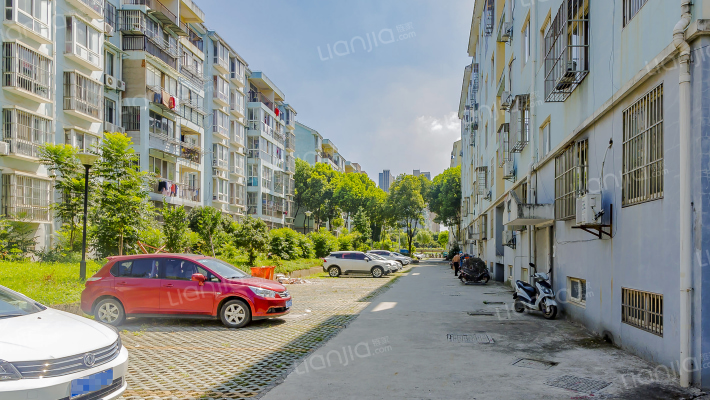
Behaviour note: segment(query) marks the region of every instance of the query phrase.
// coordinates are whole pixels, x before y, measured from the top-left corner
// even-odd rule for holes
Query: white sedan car
[[[385,259],[385,258],[373,253],[369,253],[366,255],[385,264],[389,265],[391,272],[395,272],[401,269],[402,269],[402,265],[398,262],[390,260]]]
[[[399,262],[402,266],[407,265],[412,261],[407,257],[405,257],[396,253],[385,250],[370,250],[367,254],[375,254],[380,256],[388,260]]]
[[[16,292],[0,286],[0,400],[50,399],[55,400],[107,400],[119,397],[127,387],[125,379],[128,361],[128,352],[122,345],[120,336],[115,329],[89,319],[68,313],[48,308]]]
[[[323,259],[323,271],[328,273],[330,277],[337,277],[343,274],[349,275],[352,274],[371,274],[374,278],[379,278],[391,272],[389,265],[377,260],[362,252],[354,251],[337,251],[331,253]]]

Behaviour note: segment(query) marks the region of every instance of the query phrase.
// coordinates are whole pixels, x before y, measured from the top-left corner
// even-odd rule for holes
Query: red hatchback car
[[[81,297],[81,309],[102,322],[118,326],[128,317],[138,316],[206,318],[219,318],[226,327],[237,328],[245,326],[252,320],[282,316],[289,312],[292,304],[291,296],[283,285],[266,279],[252,277],[241,270],[223,261],[210,257],[182,254],[150,254],[141,255],[109,257],[109,262],[87,281]]]

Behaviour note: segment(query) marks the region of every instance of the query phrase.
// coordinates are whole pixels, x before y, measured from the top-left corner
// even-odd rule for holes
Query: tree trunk
[[[214,246],[212,238],[212,236],[210,233],[210,242],[212,254],[212,257],[215,257],[215,253]]]
[[[122,256],[123,254],[123,233],[119,234],[119,256]]]

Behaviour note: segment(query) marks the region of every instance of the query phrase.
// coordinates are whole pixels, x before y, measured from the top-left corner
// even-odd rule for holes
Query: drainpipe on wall
[[[539,158],[538,153],[540,150],[539,135],[534,133],[537,132],[536,104],[537,102],[536,83],[537,61],[538,48],[537,41],[538,36],[531,33],[539,31],[536,25],[537,17],[538,1],[532,1],[530,16],[529,20],[531,36],[531,52],[530,56],[531,68],[531,95],[529,98],[529,107],[531,115],[529,129],[532,136],[531,141],[532,145],[531,158],[528,173],[528,203],[537,204],[536,192],[536,188],[533,187],[532,174],[536,166],[536,162]],[[536,239],[535,226],[531,224],[528,228],[529,232],[530,248],[529,246],[530,254],[529,263],[536,263]]]
[[[690,59],[690,46],[685,40],[684,32],[690,23],[691,17],[690,9],[691,5],[690,1],[684,0],[681,5],[682,13],[681,18],[675,26],[673,33],[673,43],[680,52],[679,59],[679,110],[680,164],[680,321],[680,356],[679,363],[680,383],[682,387],[688,387],[691,381],[690,372],[692,368],[687,366],[686,362],[690,357],[691,313],[690,307],[692,287],[691,277],[692,263],[692,228],[691,185],[691,157],[690,124],[691,113],[690,108],[691,92],[689,63]]]

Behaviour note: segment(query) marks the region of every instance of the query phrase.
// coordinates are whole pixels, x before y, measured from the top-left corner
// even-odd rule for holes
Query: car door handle
[[[129,283],[125,281],[120,281],[122,282],[118,282],[117,285],[124,286],[131,286],[131,284],[129,284]]]
[[[175,286],[172,284],[168,284],[163,287],[171,288]]]

